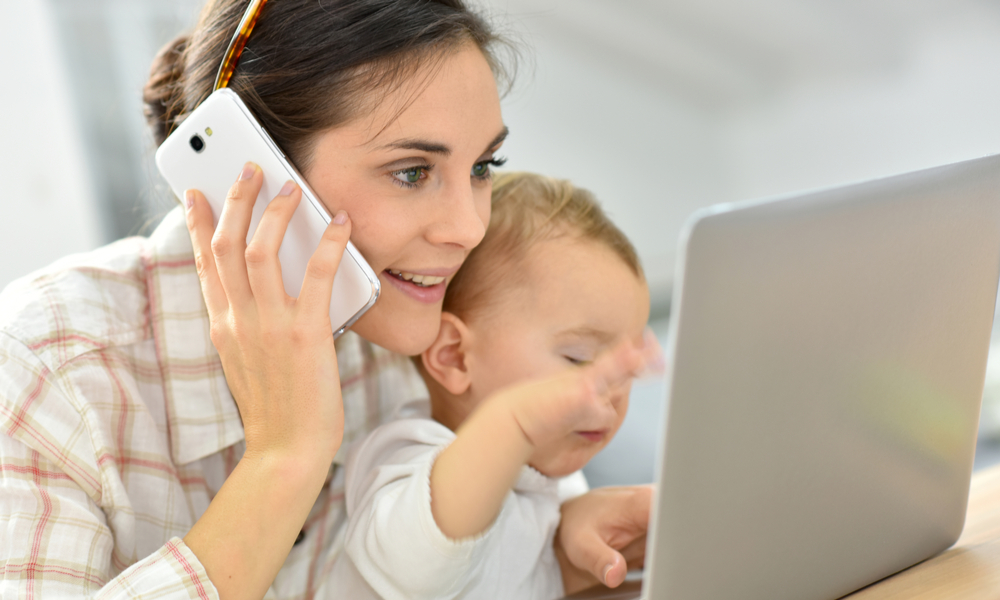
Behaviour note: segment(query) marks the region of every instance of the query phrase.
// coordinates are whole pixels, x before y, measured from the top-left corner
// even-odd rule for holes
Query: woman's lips
[[[580,436],[591,442],[599,442],[603,440],[608,430],[598,430],[596,431],[581,431],[575,432]]]
[[[395,288],[412,298],[420,302],[430,304],[441,302],[445,294],[448,279],[435,285],[427,286],[415,284],[411,281],[407,281],[396,275],[388,269],[381,273],[383,281],[384,279]]]

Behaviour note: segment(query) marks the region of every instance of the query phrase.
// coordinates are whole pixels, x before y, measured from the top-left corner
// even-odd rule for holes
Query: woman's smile
[[[442,269],[429,269],[416,271],[387,268],[382,273],[382,278],[395,288],[401,291],[409,297],[422,303],[433,304],[441,302],[446,290],[448,279],[456,273],[460,265]]]

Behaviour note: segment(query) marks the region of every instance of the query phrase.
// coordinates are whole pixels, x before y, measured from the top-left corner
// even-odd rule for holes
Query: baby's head
[[[495,176],[490,224],[483,242],[474,249],[449,285],[444,302],[441,329],[435,343],[422,354],[421,371],[430,391],[434,418],[455,431],[479,403],[493,393],[517,383],[554,375],[575,365],[586,364],[624,338],[641,341],[650,311],[648,289],[635,251],[628,239],[606,216],[590,192],[563,181],[526,173],[502,173]],[[598,432],[577,432],[548,447],[539,447],[528,463],[548,476],[563,476],[581,468],[616,434],[627,409],[629,391],[626,386],[612,400],[619,418],[611,429]]]

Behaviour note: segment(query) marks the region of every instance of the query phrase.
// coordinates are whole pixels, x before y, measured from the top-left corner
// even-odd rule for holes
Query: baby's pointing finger
[[[589,374],[595,393],[603,396],[633,378],[645,367],[646,361],[641,351],[634,346],[631,342],[623,341],[609,352],[601,356],[591,365]]]
[[[644,333],[643,340],[642,352],[645,362],[645,368],[636,376],[639,378],[650,376],[660,375],[664,373],[666,368],[664,352],[656,336],[651,329],[647,328]]]

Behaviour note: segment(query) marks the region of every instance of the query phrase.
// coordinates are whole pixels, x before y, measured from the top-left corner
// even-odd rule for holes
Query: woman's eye
[[[419,166],[400,170],[392,173],[393,178],[406,187],[417,185],[421,180],[426,178],[429,168],[425,166]]]
[[[472,176],[479,178],[483,178],[489,175],[490,169],[490,164],[487,162],[482,162],[474,165],[472,169]]]
[[[502,167],[506,162],[506,158],[491,158],[491,159],[479,162],[474,165],[471,172],[472,177],[481,180],[489,179],[492,175],[492,167]]]

